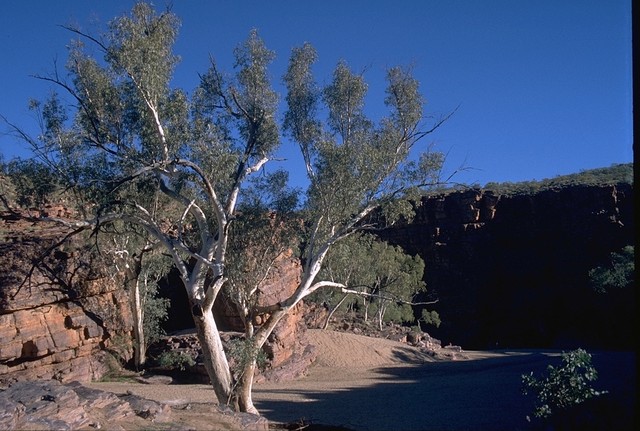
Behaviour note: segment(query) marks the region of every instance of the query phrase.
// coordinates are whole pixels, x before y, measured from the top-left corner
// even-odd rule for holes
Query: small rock
[[[148,377],[138,376],[135,380],[141,383],[147,384],[160,385],[170,385],[173,381],[172,377],[164,375],[154,375]]]

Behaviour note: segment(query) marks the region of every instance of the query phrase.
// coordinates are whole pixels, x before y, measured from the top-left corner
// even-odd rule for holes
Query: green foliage
[[[525,395],[531,393],[535,395],[537,399],[534,416],[541,418],[547,418],[558,411],[583,402],[588,399],[606,393],[606,391],[597,391],[591,387],[591,383],[597,379],[597,372],[591,362],[591,355],[582,349],[578,349],[562,354],[562,366],[557,368],[549,365],[547,369],[547,375],[538,379],[532,373],[528,375],[522,375],[523,391]]]
[[[158,358],[158,362],[159,366],[169,369],[179,369],[180,371],[184,371],[189,367],[195,366],[196,362],[191,355],[183,351],[175,350],[170,350],[162,353]]]
[[[515,183],[508,182],[500,183],[487,183],[483,189],[502,195],[522,195],[533,194],[547,190],[559,189],[570,186],[579,185],[614,185],[620,183],[633,184],[633,163],[615,164],[607,168],[601,168],[581,171],[580,173],[560,176],[550,179],[546,179],[539,181],[526,181]]]
[[[160,297],[158,290],[158,283],[162,278],[168,274],[172,267],[170,260],[156,252],[143,255],[142,260],[139,265],[138,282],[142,288],[140,293],[143,310],[144,342],[144,346],[147,347],[160,339],[166,333],[162,328],[162,323],[167,320],[170,303],[169,299]]]
[[[166,321],[168,317],[168,310],[170,306],[169,299],[159,297],[157,283],[154,283],[147,286],[145,293],[143,326],[144,324],[144,343],[147,348],[166,334],[161,324]]]
[[[622,249],[620,253],[611,253],[611,260],[609,265],[595,268],[589,271],[589,276],[591,285],[594,290],[599,293],[605,293],[614,289],[631,288],[634,284],[635,263],[634,256],[634,246],[627,246]]]
[[[173,54],[171,48],[176,39],[180,22],[176,16],[170,13],[156,14],[151,5],[144,2],[139,2],[134,5],[130,15],[117,18],[110,23],[109,44],[106,57],[110,64],[117,72],[135,77],[136,85],[147,90],[149,98],[157,100],[162,96],[171,78],[173,70],[179,58]]]
[[[240,375],[251,362],[255,361],[258,368],[263,369],[268,363],[268,358],[265,352],[261,348],[257,348],[253,340],[244,338],[237,338],[230,341],[228,348],[228,355],[234,361],[233,370],[236,375]]]
[[[435,326],[437,328],[441,325],[441,320],[438,312],[436,311],[430,311],[426,309],[422,309],[421,316],[420,320],[426,324]]]
[[[382,314],[382,323],[388,323],[392,322],[401,323],[413,323],[415,320],[412,307],[408,304],[393,302],[386,303],[386,301],[375,301],[372,308],[372,311],[377,314]]]
[[[287,87],[287,110],[285,114],[284,129],[300,147],[311,184],[308,192],[305,218],[310,221],[311,229],[309,233],[318,245],[343,232],[357,230],[353,223],[374,209],[383,206],[391,223],[403,217],[410,219],[414,213],[411,205],[397,205],[397,198],[411,196],[416,190],[429,188],[437,184],[444,159],[441,153],[427,151],[410,158],[412,147],[429,132],[422,131],[423,100],[418,83],[411,75],[410,70],[395,67],[388,71],[385,103],[389,114],[377,123],[365,115],[365,104],[367,85],[363,75],[352,72],[345,62],[340,62],[335,69],[331,81],[321,88],[315,83],[311,69],[317,58],[315,51],[309,44],[293,50],[284,80]],[[313,253],[315,249],[311,248],[306,251]]]
[[[361,297],[354,295],[350,302],[344,301],[342,307],[365,307],[365,312],[377,315],[379,323],[392,321],[399,322],[413,322],[415,318],[410,303],[417,294],[426,291],[425,285],[422,280],[424,271],[424,261],[418,256],[407,255],[400,247],[390,245],[369,234],[356,234],[335,245],[327,255],[320,277],[345,284],[349,289],[362,293]],[[323,301],[333,308],[343,297],[339,292],[328,290],[319,292],[314,296],[316,301]]]
[[[58,180],[56,175],[49,167],[32,159],[26,160],[17,159],[8,163],[6,167],[7,175],[9,180],[12,184],[15,191],[16,200],[18,205],[27,208],[39,208],[51,201],[52,196],[57,189]]]

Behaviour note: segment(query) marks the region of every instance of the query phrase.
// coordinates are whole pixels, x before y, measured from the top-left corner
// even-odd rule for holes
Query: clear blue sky
[[[319,52],[318,82],[326,83],[334,66],[342,58],[356,71],[364,71],[369,85],[368,112],[377,117],[384,95],[384,70],[391,66],[412,64],[428,102],[426,112],[439,116],[461,106],[453,118],[429,138],[440,150],[448,153],[449,171],[463,163],[473,168],[455,177],[458,182],[484,184],[490,181],[517,181],[547,178],[591,168],[632,161],[631,1],[618,0],[405,0],[401,1],[381,0],[234,1],[174,0],[172,9],[183,21],[175,52],[182,57],[173,84],[190,91],[197,85],[198,73],[207,70],[209,53],[227,70],[232,68],[231,50],[255,28],[278,57],[270,73],[280,83],[291,48],[308,40]],[[0,114],[27,128],[34,124],[26,107],[29,99],[45,97],[52,87],[29,76],[51,72],[55,59],[61,68],[66,60],[66,46],[73,35],[57,25],[75,23],[88,32],[100,31],[96,25],[130,10],[134,1],[63,0],[24,0],[0,2]],[[17,141],[5,134],[7,127],[0,124],[0,149],[6,159],[27,154]],[[292,145],[285,143],[281,152],[295,162]],[[167,5],[164,0],[153,2],[160,11]],[[291,169],[301,172],[299,164]]]

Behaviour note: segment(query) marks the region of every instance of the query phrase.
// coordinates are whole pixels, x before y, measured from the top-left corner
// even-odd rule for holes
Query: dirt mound
[[[307,333],[310,344],[314,345],[317,350],[316,365],[327,367],[376,367],[397,364],[419,364],[427,362],[432,362],[437,360],[428,352],[401,342],[349,333],[316,329],[309,329]]]

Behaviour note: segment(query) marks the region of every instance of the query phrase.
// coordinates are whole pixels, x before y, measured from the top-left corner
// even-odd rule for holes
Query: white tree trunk
[[[380,304],[378,310],[378,318],[379,330],[382,330],[383,328],[383,320],[386,309],[386,306],[385,306],[383,301],[380,301]]]
[[[252,388],[255,371],[257,365],[254,357],[244,368],[237,386],[237,390],[238,404],[240,411],[258,415],[259,413],[253,404],[252,399]]]
[[[365,296],[361,299],[363,300],[364,316],[364,322],[367,323],[368,321],[368,312],[370,303]]]
[[[226,355],[224,351],[222,341],[215,321],[213,315],[210,311],[203,313],[198,303],[192,303],[192,313],[196,328],[197,335],[200,343],[206,369],[219,403],[228,405],[235,410],[238,410],[237,400],[233,393],[233,381]]]
[[[134,343],[135,363],[137,369],[143,367],[146,361],[146,354],[144,328],[144,313],[140,289],[140,283],[137,277],[134,284],[133,282],[133,289],[131,301],[132,301],[132,309],[134,317],[134,323],[133,327],[134,333]]]

